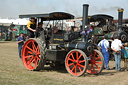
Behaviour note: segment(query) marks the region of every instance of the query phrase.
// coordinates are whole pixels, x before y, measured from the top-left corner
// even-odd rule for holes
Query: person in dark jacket
[[[41,27],[43,26],[42,22],[40,22],[39,21],[38,26],[36,30],[36,37],[39,37],[40,36],[40,32],[45,30]]]
[[[24,39],[24,34],[22,32],[18,38],[17,37],[18,49],[19,53],[19,57],[22,58],[21,55],[22,46],[24,45],[25,37]]]

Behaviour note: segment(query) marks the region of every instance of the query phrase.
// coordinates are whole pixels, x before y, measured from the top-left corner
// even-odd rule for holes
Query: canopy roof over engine
[[[19,15],[19,18],[29,18],[33,17],[37,18],[41,18],[42,21],[55,20],[59,20],[70,19],[74,19],[74,16],[71,14],[63,12],[51,12],[53,13],[40,14],[29,14],[23,15]]]
[[[103,14],[95,14],[97,15],[88,16],[88,20],[91,22],[99,21],[108,19],[109,20],[113,20],[113,17],[109,15]],[[75,19],[79,19],[82,20],[82,17],[78,17]]]
[[[102,19],[107,20],[105,19],[112,20],[113,20],[113,17],[109,15],[103,14],[95,14],[97,15],[93,15],[88,18],[90,18],[90,22],[100,21]]]

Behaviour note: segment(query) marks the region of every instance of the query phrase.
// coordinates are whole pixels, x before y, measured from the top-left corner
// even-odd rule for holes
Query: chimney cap
[[[83,6],[89,6],[89,4],[83,4]]]
[[[119,8],[118,11],[119,12],[123,12],[125,10],[123,8]]]

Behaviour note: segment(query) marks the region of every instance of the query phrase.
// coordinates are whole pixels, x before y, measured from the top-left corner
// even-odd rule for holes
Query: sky
[[[118,19],[118,8],[122,8],[124,9],[123,18],[128,18],[128,0],[1,0],[0,3],[0,17],[3,19],[8,17],[11,18],[19,18],[19,15],[24,14],[36,14],[56,12],[66,12],[72,14],[76,17],[80,17],[82,16],[82,12],[83,8],[82,5],[85,4],[89,4],[89,15],[102,14],[107,14],[112,16],[116,19]]]

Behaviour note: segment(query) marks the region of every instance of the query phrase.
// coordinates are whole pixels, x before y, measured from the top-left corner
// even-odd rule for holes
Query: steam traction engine
[[[26,41],[22,49],[22,60],[25,67],[29,70],[33,70],[35,71],[43,69],[44,65],[49,65],[53,67],[62,67],[64,64],[66,68],[67,72],[74,76],[80,76],[84,74],[86,72],[90,74],[97,74],[101,72],[103,68],[104,60],[102,55],[100,51],[98,51],[96,46],[92,43],[91,42],[87,42],[88,40],[88,38],[86,34],[87,29],[85,29],[85,24],[87,27],[88,23],[88,6],[89,5],[85,4],[83,6],[83,20],[82,27],[83,29],[78,32],[65,32],[63,29],[63,22],[61,29],[60,29],[54,34],[53,29],[56,27],[57,28],[54,22],[58,20],[72,19],[75,17],[72,15],[67,13],[61,12],[57,12],[46,14],[41,14],[25,15],[21,15],[18,17],[23,18],[36,17],[38,22],[39,21],[41,20],[41,22],[45,21],[49,21],[53,20],[53,26],[49,28],[53,30],[51,31],[48,31],[46,34],[42,31],[39,38],[32,38]],[[82,31],[86,32],[82,34],[81,33]]]
[[[109,15],[101,14],[94,15],[89,17],[88,18],[91,24],[92,23],[93,23],[92,28],[93,26],[93,32],[92,32],[94,37],[93,38],[93,42],[97,44],[102,40],[104,35],[107,35],[108,37],[108,38],[110,45],[111,48],[111,42],[112,42],[115,35],[118,35],[120,40],[124,43],[128,41],[128,36],[127,38],[128,34],[128,28],[126,26],[122,25],[123,13],[123,9],[121,8],[119,9],[118,10],[118,24],[113,22],[113,17]],[[114,60],[114,57],[113,52],[114,51],[110,50],[110,60]]]
[[[127,27],[122,25],[123,13],[123,9],[121,8],[119,9],[118,10],[118,25],[117,23],[113,23],[113,17],[109,15],[101,14],[94,15],[89,17],[89,19],[88,17],[89,21],[94,23],[93,26],[93,32],[94,38],[94,42],[97,43],[101,40],[102,40],[103,36],[106,35],[107,35],[110,42],[110,44],[113,39],[115,35],[118,35],[120,40],[124,43],[124,42],[128,41],[128,36],[127,38],[128,34],[128,30],[127,32],[128,28]]]

